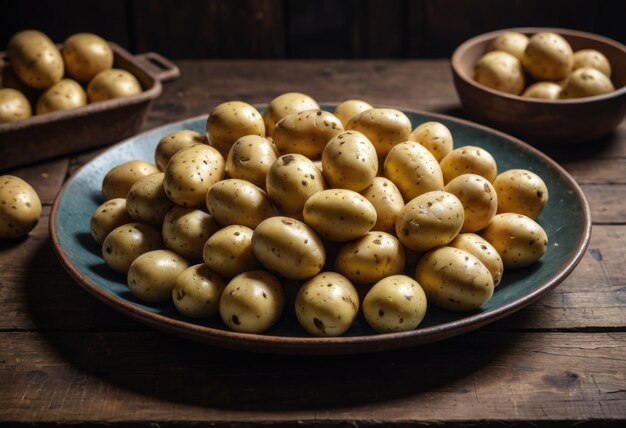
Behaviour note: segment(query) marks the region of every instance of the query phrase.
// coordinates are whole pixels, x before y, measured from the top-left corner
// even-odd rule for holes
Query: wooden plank
[[[589,203],[594,224],[602,224],[617,223],[622,224],[626,223],[626,186],[622,185],[590,184],[584,184],[581,186]]]
[[[608,159],[599,159],[594,158],[590,159],[562,163],[565,168],[576,180],[579,184],[626,184],[626,174],[623,173],[626,171],[626,158]]]

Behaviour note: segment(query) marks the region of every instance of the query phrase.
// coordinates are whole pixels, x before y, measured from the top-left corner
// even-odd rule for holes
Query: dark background
[[[457,45],[469,37],[491,30],[519,26],[551,26],[578,29],[604,35],[626,44],[626,0],[291,0],[0,0],[0,51],[4,49],[11,35],[20,30],[34,28],[45,32],[57,43],[74,33],[81,31],[94,32],[127,48],[132,52],[156,51],[172,59],[185,58],[425,58],[448,57]]]

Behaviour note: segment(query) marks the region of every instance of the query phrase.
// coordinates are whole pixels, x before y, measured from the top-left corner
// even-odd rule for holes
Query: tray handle
[[[141,63],[157,80],[164,81],[176,78],[180,76],[180,70],[174,63],[156,52],[145,52],[147,53],[138,54],[134,56],[137,61]]]

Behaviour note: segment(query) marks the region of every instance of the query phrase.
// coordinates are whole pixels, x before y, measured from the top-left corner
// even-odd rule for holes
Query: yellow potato
[[[495,39],[490,48],[490,50],[497,51],[503,51],[512,55],[521,61],[523,57],[526,48],[529,42],[529,40],[527,36],[518,32],[508,31],[503,33]]]
[[[142,92],[142,88],[140,83],[134,75],[127,71],[122,69],[110,69],[99,72],[90,82],[87,88],[87,95],[90,103],[108,100],[135,95]]]
[[[218,223],[224,226],[236,224],[246,226],[254,229],[264,220],[276,214],[266,193],[261,189],[248,181],[237,179],[227,179],[214,184],[209,190],[206,197],[206,202],[208,211]]]
[[[32,88],[44,90],[54,85],[62,79],[64,72],[64,65],[63,60],[59,51],[51,40],[44,34],[38,31],[32,30],[25,30],[14,35],[8,42],[6,53],[12,68],[22,81]]]
[[[167,250],[153,250],[145,253],[137,257],[132,263],[129,269],[127,277],[127,283],[130,291],[134,296],[143,301],[150,302],[164,302],[170,300],[178,277],[181,274],[189,267],[188,262],[182,257],[174,252]]]
[[[392,181],[399,189],[405,201],[409,201],[414,198],[424,193],[436,190],[442,190],[444,185],[441,167],[433,155],[425,148],[421,144],[411,141],[407,141],[398,144],[392,148],[385,160],[383,169],[385,177]]]
[[[133,185],[140,179],[152,174],[160,172],[154,165],[144,161],[138,160],[134,160],[118,165],[110,170],[103,179],[102,190],[103,195],[106,200],[117,198],[125,198]]]
[[[498,213],[502,213],[509,212],[522,214],[527,216],[534,220],[538,217],[547,204],[549,195],[547,187],[544,181],[536,174],[530,171],[523,169],[511,169],[499,174],[494,181],[493,185],[497,194],[498,204]]]
[[[214,272],[210,270],[206,264],[198,264],[188,268],[177,277],[174,288],[172,291],[172,298],[174,305],[179,312],[184,315],[193,318],[205,318],[215,316],[219,311],[219,300],[226,285],[223,279]]]
[[[477,258],[488,269],[492,276],[494,287],[497,287],[501,281],[504,269],[503,262],[499,254],[492,245],[479,235],[472,233],[460,233],[448,246],[468,252]]]
[[[322,167],[325,178],[329,185],[336,188],[342,188],[357,191],[361,191],[370,186],[378,171],[378,161],[376,150],[370,141],[364,135],[357,131],[346,131],[337,135],[328,142],[322,154]]]
[[[20,79],[9,65],[5,63],[4,66],[0,66],[0,89],[13,89],[20,92],[28,101],[31,104],[36,104],[37,99],[40,94],[40,91],[29,86],[22,81]]]
[[[81,86],[76,81],[69,79],[63,79],[51,87],[39,97],[36,109],[38,114],[44,114],[56,111],[72,109],[81,107],[87,104],[87,97],[85,92]]]
[[[69,37],[64,43],[62,49],[62,54],[68,74],[75,79],[81,82],[87,83],[101,71],[111,69],[113,65],[113,51],[106,41],[97,35],[89,33],[78,33]]]
[[[495,90],[515,95],[521,94],[524,89],[525,83],[524,72],[520,61],[514,56],[508,53],[501,51],[491,51],[482,56],[474,67],[474,78],[478,83]]]
[[[226,161],[226,172],[229,177],[248,181],[260,188],[265,190],[266,182],[266,177],[271,166],[276,160],[278,156],[278,151],[273,142],[263,137],[256,135],[248,135],[240,138],[234,143],[229,152]]]
[[[327,143],[335,136],[344,131],[343,125],[338,118],[328,112],[320,110],[305,110],[285,117],[277,123],[272,133],[273,141],[280,153],[285,154],[300,154],[312,159],[319,159]]]
[[[207,137],[198,132],[189,130],[179,130],[171,133],[161,139],[155,151],[155,162],[159,170],[164,171],[172,156],[181,150],[202,144],[207,144]]]
[[[572,69],[573,63],[573,53],[570,45],[563,37],[554,33],[544,32],[540,32],[533,35],[530,39],[523,56],[522,63],[526,71],[537,80],[544,81],[557,81],[566,78]]]
[[[213,109],[209,115],[207,122],[207,132],[209,144],[220,152],[226,158],[232,145],[240,138],[247,135],[257,135],[265,138],[265,128],[262,116],[252,105],[239,101],[232,101],[220,104]]]
[[[402,196],[399,190],[393,182],[384,177],[375,177],[370,186],[360,193],[372,204],[375,209],[377,214],[377,219],[376,223],[371,231],[381,231],[389,233],[395,233],[395,224],[397,217],[405,204]]]
[[[320,108],[316,101],[307,95],[299,93],[292,92],[283,94],[273,99],[266,107],[263,116],[266,133],[267,136],[273,136],[273,131],[276,124],[278,122],[283,118],[291,114],[307,110],[316,109],[316,110]]]
[[[600,71],[608,77],[611,78],[611,65],[607,57],[600,52],[594,49],[583,49],[573,53],[573,64],[572,71],[576,70],[580,68],[589,67]]]
[[[38,223],[41,213],[41,203],[38,195],[34,189],[25,181],[17,177],[10,175],[0,176],[0,238],[17,238],[27,235]]]
[[[386,156],[389,152],[396,144],[407,141],[412,130],[412,126],[408,117],[403,113],[395,109],[379,108],[374,108],[363,112],[352,118],[345,129],[358,131],[364,134],[372,143],[376,149],[379,158]]]
[[[531,85],[523,92],[522,96],[530,98],[545,99],[554,100],[559,98],[561,90],[561,86],[559,84],[551,82],[538,82]]]
[[[343,102],[337,105],[333,113],[337,118],[341,121],[345,128],[351,119],[359,114],[364,111],[374,108],[369,104],[364,101],[356,99],[350,99]]]
[[[479,147],[473,146],[464,146],[454,150],[444,157],[440,163],[441,168],[444,180],[446,184],[456,177],[463,174],[477,174],[487,179],[488,181],[493,182],[497,175],[497,165],[495,160],[489,152]]]
[[[214,233],[218,231],[219,227],[215,219],[208,214],[198,209],[173,206],[167,213],[163,221],[162,230],[163,239],[166,247],[171,250],[189,259],[201,259],[203,255],[203,251],[205,243]]]
[[[22,93],[14,89],[7,88],[3,89],[0,89],[0,124],[13,122],[31,117],[32,113],[31,106],[27,98]]]
[[[422,124],[415,128],[409,136],[409,140],[417,142],[426,148],[434,157],[439,163],[449,152],[453,150],[453,138],[448,128],[441,123],[430,121]]]
[[[253,235],[253,230],[247,227],[239,225],[231,225],[217,231],[207,240],[203,250],[203,258],[208,267],[220,275],[227,278],[231,278],[244,272],[259,268],[259,262],[254,253],[251,240]]]
[[[474,174],[463,174],[451,180],[445,187],[444,190],[455,195],[461,202],[464,208],[464,223],[461,232],[475,232],[485,228],[496,214],[498,207],[498,197],[493,185],[488,180],[481,176]]]
[[[603,73],[593,68],[586,67],[578,69],[571,73],[563,85],[560,95],[560,99],[568,99],[588,97],[604,94],[615,90],[611,80]]]
[[[163,186],[164,178],[164,173],[159,173],[149,175],[140,179],[132,186],[127,195],[126,202],[128,212],[135,221],[161,227],[166,214],[173,204],[166,194]]]
[[[90,228],[91,235],[96,242],[101,245],[111,231],[118,227],[133,221],[127,210],[126,199],[124,198],[115,198],[105,202],[96,209],[91,217]]]
[[[161,245],[161,232],[151,226],[139,223],[129,223],[116,228],[108,234],[102,245],[102,255],[105,262],[110,268],[119,273],[126,274],[132,263],[137,257],[144,253],[158,249]]]

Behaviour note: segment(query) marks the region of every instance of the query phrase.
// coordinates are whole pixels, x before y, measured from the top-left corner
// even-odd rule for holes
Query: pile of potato
[[[114,59],[113,51],[107,42],[95,34],[85,33],[74,34],[65,41],[61,50],[43,33],[33,30],[27,30],[15,34],[8,43],[6,53],[9,64],[2,67],[0,78],[0,123],[7,123],[30,118],[34,111],[38,115],[81,107],[89,103],[133,95],[141,92],[142,88],[137,78],[126,70],[112,68]]]
[[[548,239],[542,227],[534,221],[548,202],[548,191],[543,180],[531,171],[516,169],[497,174],[496,160],[481,147],[465,146],[454,149],[451,132],[441,123],[427,121],[413,130],[409,118],[398,110],[373,107],[361,100],[349,100],[338,105],[333,114],[322,110],[310,96],[291,92],[272,99],[262,115],[248,103],[233,101],[218,105],[208,116],[206,135],[187,130],[172,132],[157,144],[154,164],[135,159],[112,168],[103,179],[102,191],[106,201],[92,214],[91,235],[102,247],[103,259],[112,269],[126,275],[130,292],[145,302],[172,302],[183,315],[196,318],[219,316],[231,330],[260,334],[279,321],[285,303],[293,306],[301,327],[314,336],[339,336],[349,329],[361,307],[368,324],[377,332],[414,330],[425,317],[427,303],[455,311],[474,311],[490,299],[506,268],[528,267],[546,252]],[[299,287],[295,298],[289,299],[284,287]]]
[[[483,85],[496,90],[524,97],[550,100],[579,98],[594,96],[610,92],[615,89],[611,79],[611,65],[605,55],[595,49],[584,49],[574,52],[567,40],[558,34],[547,32],[536,33],[530,37],[516,32],[505,32],[494,40],[488,52],[480,58],[475,66],[474,73],[475,80]]]

